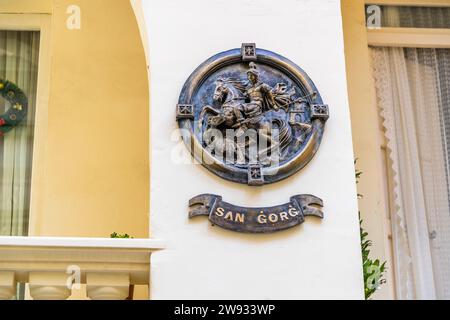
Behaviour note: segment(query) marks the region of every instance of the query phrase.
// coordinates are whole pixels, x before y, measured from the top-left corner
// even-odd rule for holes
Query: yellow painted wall
[[[51,13],[52,9],[52,0],[0,0],[0,12],[3,13]]]
[[[359,201],[360,216],[364,221],[364,227],[369,234],[369,238],[373,241],[372,258],[377,258],[388,261],[387,284],[382,286],[380,291],[376,293],[375,299],[395,299],[393,271],[393,264],[389,239],[390,227],[388,220],[389,213],[385,195],[385,185],[386,181],[384,169],[384,153],[382,149],[383,143],[381,132],[374,85],[372,75],[365,20],[364,0],[341,0],[342,7],[347,77],[352,126],[354,150],[355,155],[358,159],[357,167],[363,174],[358,185],[358,193],[365,197]]]
[[[49,124],[42,129],[46,134],[36,136],[36,163],[32,190],[31,235],[50,236],[107,237],[113,232],[128,233],[136,237],[148,237],[149,222],[149,133],[148,80],[145,56],[137,23],[129,0],[0,0],[0,12],[36,13],[41,12],[51,13],[49,84],[49,101],[47,106],[38,111],[37,120],[44,114]],[[67,10],[68,5],[77,5],[81,7],[82,30],[70,30],[66,28]]]
[[[52,54],[50,99],[48,117],[48,130],[46,174],[46,189],[42,190],[43,206],[42,211],[36,213],[40,218],[35,232],[40,235],[77,236],[108,236],[112,231],[126,232],[136,237],[148,237],[149,185],[149,174],[148,79],[144,52],[138,27],[129,0],[84,0],[80,1],[54,0],[52,26]],[[79,4],[83,20],[81,30],[72,31],[65,28],[67,18],[66,7],[72,4]]]

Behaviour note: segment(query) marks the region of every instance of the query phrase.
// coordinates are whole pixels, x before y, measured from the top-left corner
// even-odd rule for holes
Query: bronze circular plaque
[[[254,44],[243,44],[241,49],[235,49],[220,53],[212,57],[198,67],[186,82],[181,93],[177,107],[177,118],[183,139],[193,156],[209,170],[224,179],[253,186],[274,183],[289,177],[304,167],[315,155],[321,142],[329,112],[313,82],[303,70],[291,61],[273,52],[256,48]]]

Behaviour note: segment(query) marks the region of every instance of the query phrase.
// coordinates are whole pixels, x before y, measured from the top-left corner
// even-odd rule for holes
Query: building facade
[[[313,1],[194,1],[0,0],[0,122],[0,193],[0,299],[54,299],[363,299],[369,285],[361,253],[360,218],[372,241],[371,258],[386,261],[385,282],[374,294],[373,299],[446,299],[449,216],[446,136],[448,104],[446,76],[450,35],[447,20],[450,1],[329,0]],[[264,110],[255,126],[261,132],[266,120],[278,123],[277,115],[286,114],[291,142],[273,177],[266,175],[271,167],[256,159],[257,176],[235,159],[219,166],[191,156],[183,129],[191,128],[197,138],[206,136],[194,131],[197,119],[216,111],[215,102],[246,119],[245,128],[251,128],[251,110]],[[243,97],[212,99],[221,84],[231,81]],[[109,239],[112,233],[129,234],[133,239]],[[301,163],[287,171],[282,171],[290,162]],[[299,203],[298,216],[289,210]],[[256,227],[247,223],[254,213]],[[16,97],[27,96],[27,105]],[[226,125],[242,129],[242,123]],[[355,182],[355,170],[363,173]],[[304,195],[314,195],[303,204]]]

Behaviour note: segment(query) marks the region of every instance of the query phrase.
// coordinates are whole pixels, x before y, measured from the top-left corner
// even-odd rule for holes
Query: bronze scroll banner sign
[[[311,216],[320,218],[324,217],[322,210],[323,204],[322,200],[312,195],[298,195],[291,198],[289,203],[273,207],[265,208],[248,208],[236,206],[223,201],[221,196],[208,194],[204,194],[191,199],[189,205],[190,206],[189,217],[192,218],[199,216],[208,216],[212,224],[228,230],[244,233],[273,233],[291,228],[301,224],[305,221],[305,217]]]

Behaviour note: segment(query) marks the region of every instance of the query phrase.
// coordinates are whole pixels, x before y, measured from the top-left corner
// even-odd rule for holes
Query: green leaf
[[[111,238],[122,239],[128,239],[133,238],[130,235],[126,234],[119,234],[116,232],[115,232],[110,235]]]
[[[360,217],[360,228],[361,246],[363,270],[363,275],[365,287],[365,297],[368,301],[372,296],[380,287],[382,285],[386,283],[386,279],[384,277],[386,270],[386,261],[382,262],[378,259],[374,260],[370,259],[370,248],[373,244],[371,240],[368,240],[369,234],[364,230],[363,225],[363,221]],[[362,174],[362,172],[356,169],[355,175],[357,183]],[[357,162],[357,159],[355,159],[355,166]],[[373,277],[375,275],[378,277]],[[360,198],[360,195],[357,196]]]

